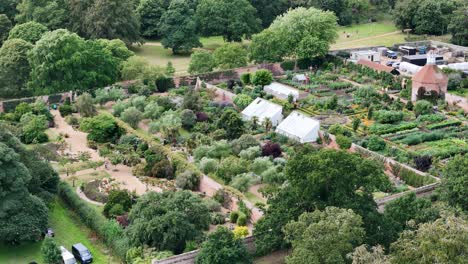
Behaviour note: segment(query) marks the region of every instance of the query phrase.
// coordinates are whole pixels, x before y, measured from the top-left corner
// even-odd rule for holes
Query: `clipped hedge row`
[[[430,184],[434,183],[437,181],[435,179],[429,176],[424,176],[420,175],[415,172],[396,163],[392,163],[391,166],[392,169],[392,173],[396,176],[401,178],[407,184],[413,187],[421,187]]]
[[[353,86],[351,83],[347,82],[331,82],[333,83],[329,83],[327,86],[331,89],[335,90],[339,90],[349,88]]]
[[[408,123],[402,123],[398,125],[386,124],[374,124],[370,126],[369,131],[374,134],[380,135],[398,132],[399,131],[407,130],[415,128],[419,125],[415,122],[410,122]]]
[[[443,122],[430,125],[429,124],[426,128],[430,130],[433,130],[447,127],[454,126],[458,126],[462,124],[462,122],[457,120],[458,121],[452,120],[448,120]]]
[[[75,212],[86,226],[96,232],[96,233],[113,252],[117,256],[123,260],[125,259],[125,255],[128,249],[130,248],[128,240],[126,236],[124,236],[122,227],[115,221],[106,219],[103,215],[99,214],[95,209],[79,198],[79,197],[68,183],[64,182],[60,182],[58,186],[58,194],[68,207]]]

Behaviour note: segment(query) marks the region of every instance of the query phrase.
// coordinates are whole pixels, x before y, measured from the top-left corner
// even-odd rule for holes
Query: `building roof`
[[[367,60],[361,59],[357,61],[357,64],[366,66],[373,69],[377,71],[384,71],[389,73],[393,73],[391,72],[394,71],[394,68],[378,63]]]
[[[351,52],[353,54],[375,54],[379,53],[378,51],[368,50],[360,50]]]
[[[306,81],[307,79],[306,75],[304,74],[298,74],[294,76],[293,79],[296,79],[298,81]]]
[[[253,102],[242,111],[242,114],[246,116],[251,117],[255,116],[261,119],[267,117],[271,118],[271,117],[275,116],[278,112],[282,113],[282,106],[273,103],[268,101],[261,98],[256,98]]]
[[[432,64],[427,64],[423,67],[413,76],[412,81],[415,82],[423,83],[428,84],[443,84],[448,82],[448,78],[441,71],[436,65]]]
[[[271,84],[264,87],[264,90],[267,91],[288,96],[290,94],[291,94],[296,97],[298,97],[300,93],[299,90],[296,89],[287,85],[286,85],[276,82],[271,83]]]
[[[306,137],[309,133],[315,129],[320,127],[320,122],[305,115],[297,111],[293,111],[285,120],[278,125],[277,129],[292,135],[296,136],[301,139]]]

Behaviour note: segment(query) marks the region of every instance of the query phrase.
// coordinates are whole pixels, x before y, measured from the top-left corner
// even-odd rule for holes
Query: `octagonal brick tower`
[[[448,77],[440,70],[436,64],[436,60],[433,53],[428,53],[427,64],[416,73],[412,78],[412,95],[411,99],[413,102],[418,100],[418,94],[423,94],[429,96],[435,92],[439,98],[444,96],[447,91],[448,81]]]

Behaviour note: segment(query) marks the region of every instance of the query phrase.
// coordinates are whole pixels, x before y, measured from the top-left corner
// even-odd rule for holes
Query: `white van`
[[[77,263],[75,258],[72,253],[68,251],[65,247],[61,246],[60,247],[63,262],[61,263],[66,264],[75,264]]]

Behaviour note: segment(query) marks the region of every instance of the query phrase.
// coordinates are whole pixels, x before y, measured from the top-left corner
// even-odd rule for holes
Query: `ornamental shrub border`
[[[130,248],[128,238],[123,234],[124,230],[116,221],[107,219],[79,197],[68,183],[61,181],[58,186],[58,195],[70,209],[74,211],[85,225],[96,233],[104,242],[120,259],[125,260],[126,251]]]
[[[397,163],[390,163],[391,168],[392,172],[396,177],[400,177],[407,184],[413,187],[420,187],[431,184],[437,182],[433,177],[429,176],[423,176]]]

